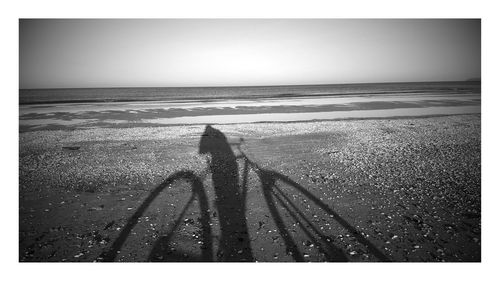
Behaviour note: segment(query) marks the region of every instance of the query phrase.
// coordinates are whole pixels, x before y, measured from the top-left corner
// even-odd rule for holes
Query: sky
[[[43,19],[20,19],[19,24],[19,88],[137,87],[234,86],[396,82],[444,81],[457,81],[481,77],[481,21],[471,19],[265,19]]]

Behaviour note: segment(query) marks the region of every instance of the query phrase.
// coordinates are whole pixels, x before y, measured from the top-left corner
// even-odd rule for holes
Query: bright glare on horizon
[[[63,20],[37,19],[33,20],[20,20],[20,88],[97,87],[220,86],[310,84],[422,81],[454,81],[481,77],[480,20],[437,19],[409,20],[290,19],[286,20],[239,19],[195,20],[170,19],[166,20]]]

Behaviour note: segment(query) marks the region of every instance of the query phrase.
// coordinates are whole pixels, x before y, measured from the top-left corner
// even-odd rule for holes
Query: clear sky
[[[38,19],[19,21],[20,88],[97,87],[219,86],[309,84],[420,81],[454,81],[481,77],[481,20],[437,19],[414,20],[404,19],[364,20],[342,19],[228,19],[108,20],[65,20]]]

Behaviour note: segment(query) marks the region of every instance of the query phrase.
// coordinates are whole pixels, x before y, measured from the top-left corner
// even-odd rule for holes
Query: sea
[[[320,85],[302,85],[268,86],[222,87],[144,87],[122,88],[68,88],[46,89],[19,89],[19,105],[40,104],[75,103],[125,102],[154,101],[193,101],[235,99],[272,99],[302,97],[313,97],[359,95],[379,95],[402,94],[414,95],[430,93],[437,94],[481,94],[481,83],[477,81],[461,81],[459,82],[431,82],[387,83],[342,84]]]

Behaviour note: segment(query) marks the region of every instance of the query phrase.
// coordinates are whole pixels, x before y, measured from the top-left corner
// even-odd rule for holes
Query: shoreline
[[[155,125],[190,124],[207,124],[274,122],[304,121],[313,120],[337,120],[359,118],[374,118],[400,116],[440,115],[481,113],[481,95],[452,95],[428,94],[416,97],[398,94],[367,97],[359,96],[316,98],[312,97],[300,98],[229,100],[214,101],[210,102],[116,103],[83,104],[44,106],[21,106],[19,119],[20,131],[25,131],[67,127],[68,129],[92,127],[104,127],[143,126],[147,124]]]
[[[129,128],[152,128],[175,127],[195,126],[207,124],[208,125],[239,125],[256,124],[254,125],[263,124],[283,124],[306,123],[314,123],[343,121],[384,120],[393,120],[416,119],[421,119],[441,117],[462,116],[468,116],[481,115],[481,113],[457,113],[455,114],[433,114],[417,116],[417,115],[378,117],[351,117],[335,119],[315,119],[307,120],[285,121],[262,121],[247,123],[236,122],[234,123],[223,123],[219,124],[215,123],[192,123],[166,124],[144,123],[114,123],[113,126],[99,126],[83,127],[75,126],[73,129],[70,125],[63,126],[51,125],[47,126],[42,129],[35,129],[37,130],[27,129],[23,130],[21,125],[20,133],[24,133],[36,131],[70,130],[69,131],[80,129],[84,130],[87,129],[94,129],[99,127],[104,128],[122,129]]]
[[[244,122],[224,123],[211,123],[207,122],[193,123],[174,123],[170,124],[148,123],[113,123],[110,127],[110,124],[95,124],[95,126],[87,126],[89,127],[72,125],[71,122],[66,125],[48,125],[42,128],[32,129],[34,128],[26,128],[20,125],[19,128],[19,133],[22,134],[30,132],[43,131],[63,131],[86,130],[99,128],[106,129],[122,129],[145,128],[171,128],[191,126],[210,125],[236,125],[283,124],[317,123],[328,122],[355,121],[386,120],[424,119],[431,118],[461,116],[481,116],[481,112],[475,113],[466,113],[444,114],[412,115],[391,116],[383,117],[350,117],[334,119],[314,119],[306,120],[284,121],[261,121],[245,123]]]

